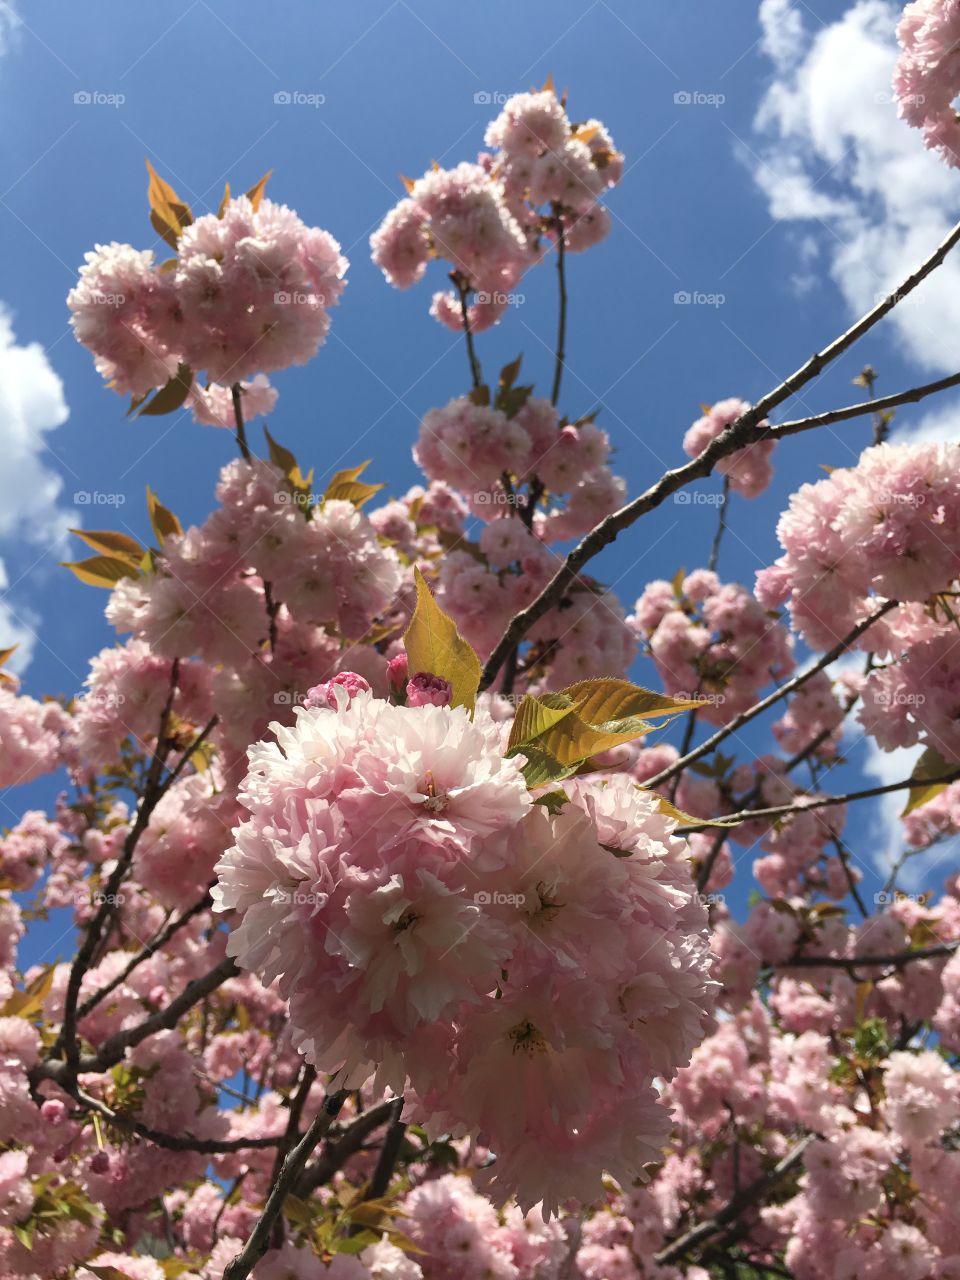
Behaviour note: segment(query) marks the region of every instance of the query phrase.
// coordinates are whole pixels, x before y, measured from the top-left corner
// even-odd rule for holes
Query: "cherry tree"
[[[414,180],[370,240],[387,283],[403,290],[435,277],[430,314],[463,337],[464,395],[424,412],[413,451],[425,483],[388,498],[366,463],[321,477],[262,427],[278,399],[268,375],[315,358],[345,292],[348,264],[335,239],[266,195],[267,179],[199,217],[151,167],[148,216],[162,250],[97,245],[68,297],[74,330],[109,386],[139,416],[188,410],[229,444],[206,520],[188,528],[148,489],[149,545],[126,529],[75,530],[86,551],[66,568],[107,595],[106,614],[119,639],[92,659],[82,697],[38,702],[0,670],[0,783],[6,789],[58,771],[64,789],[49,812],[29,809],[0,839],[0,1276],[119,1280],[571,1280],[960,1279],[960,877],[922,896],[897,892],[902,863],[871,902],[860,886],[869,802],[902,792],[905,861],[960,830],[960,445],[887,441],[893,411],[960,384],[960,373],[879,398],[868,366],[861,401],[792,421],[772,417],[936,270],[960,239],[960,224],[894,291],[754,404],[727,397],[676,429],[677,464],[632,498],[600,421],[563,415],[569,279],[580,255],[605,237],[624,160],[604,123],[576,118],[551,84],[510,98],[487,129],[480,158]],[[722,540],[800,433],[870,418],[875,439],[854,465],[815,474],[794,493],[776,528],[782,554],[747,584],[720,576]],[[646,583],[628,605],[591,574],[595,557],[667,500],[713,474],[723,482],[716,533],[699,567]],[[903,119],[955,165],[958,8],[945,0],[917,0],[903,13],[895,87]],[[552,385],[525,385],[521,360],[486,370],[482,332],[503,320],[526,272],[555,268],[558,313]],[[870,789],[843,784],[843,730],[853,723],[882,750],[922,747],[912,776]],[[35,919],[71,908],[77,943],[70,961],[19,971],[17,947]],[[755,757],[738,731],[753,723],[771,731],[777,750]],[[637,686],[627,675],[638,654],[652,659],[660,687]],[[752,888],[743,920],[727,905],[734,880]]]

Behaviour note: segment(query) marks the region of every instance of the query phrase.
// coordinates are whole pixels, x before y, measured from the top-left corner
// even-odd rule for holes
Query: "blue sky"
[[[409,451],[422,412],[467,389],[463,343],[428,317],[429,284],[402,294],[389,288],[369,260],[368,235],[402,192],[399,176],[474,157],[498,96],[543,83],[548,73],[569,90],[572,115],[604,119],[627,158],[626,177],[609,198],[615,228],[606,243],[571,261],[569,365],[561,407],[572,417],[594,409],[616,443],[616,466],[634,494],[681,458],[681,438],[702,402],[733,395],[755,400],[886,291],[936,244],[959,213],[960,177],[941,168],[895,115],[888,90],[896,9],[879,0],[648,5],[619,0],[490,0],[472,6],[437,0],[290,0],[269,9],[245,0],[185,0],[149,7],[122,0],[40,0],[1,20],[0,105],[5,121],[0,189],[0,298],[15,338],[0,331],[0,458],[0,552],[9,584],[0,601],[0,643],[21,639],[27,692],[78,693],[89,655],[114,638],[101,616],[104,597],[58,568],[65,525],[114,526],[147,536],[144,490],[148,483],[188,522],[207,514],[218,467],[233,454],[230,437],[180,416],[129,421],[69,331],[64,300],[85,251],[99,240],[154,244],[147,219],[145,155],[199,212],[217,204],[225,180],[242,189],[273,168],[269,194],[337,236],[351,261],[349,284],[326,345],[311,365],[280,374],[271,431],[321,477],[371,455],[370,475],[400,493],[419,478]],[[785,418],[861,398],[851,379],[868,360],[879,370],[882,392],[952,371],[949,334],[957,332],[960,275],[953,263],[895,321],[886,322],[779,417]],[[780,445],[773,489],[759,501],[734,505],[720,570],[746,581],[777,554],[774,523],[790,492],[824,465],[850,464],[869,438],[869,424],[856,423]],[[595,571],[631,604],[647,580],[705,563],[716,508],[667,504],[596,562]],[[523,351],[525,377],[548,387],[555,322],[555,281],[546,265],[522,282],[523,301],[478,346],[488,372]],[[942,412],[904,410],[901,428],[952,434],[955,401]],[[119,494],[114,507],[77,504],[77,493]],[[863,760],[880,777],[903,776],[901,764]],[[277,103],[284,92],[322,99],[316,106]],[[715,304],[676,303],[677,293],[715,295]],[[70,416],[54,427],[58,379]],[[43,786],[24,790],[34,804],[50,794]],[[7,795],[0,823],[13,822]]]

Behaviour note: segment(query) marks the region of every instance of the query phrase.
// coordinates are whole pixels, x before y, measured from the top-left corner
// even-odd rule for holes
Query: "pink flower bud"
[[[348,702],[360,692],[370,691],[371,687],[365,678],[354,672],[340,672],[328,681],[317,685],[308,690],[304,705],[311,707],[319,707],[337,710],[339,706],[335,690],[338,686],[346,691]]]
[[[391,688],[396,692],[403,691],[408,679],[408,658],[404,651],[398,654],[387,663],[387,675]]]
[[[66,1115],[66,1109],[64,1103],[58,1099],[48,1099],[42,1103],[40,1110],[42,1117],[53,1125],[58,1125],[62,1122]]]
[[[408,706],[415,707],[428,705],[439,706],[449,706],[452,696],[452,687],[449,682],[438,676],[423,671],[413,676],[408,682],[406,688]]]

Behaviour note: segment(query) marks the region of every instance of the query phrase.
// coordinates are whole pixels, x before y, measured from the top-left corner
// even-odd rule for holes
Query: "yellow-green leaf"
[[[561,691],[574,702],[576,713],[593,726],[600,727],[609,722],[614,722],[638,716],[655,717],[672,716],[701,706],[700,701],[678,698],[648,690],[629,681],[616,678],[597,678],[577,682]]]
[[[347,501],[359,508],[373,496],[384,488],[385,484],[367,484],[362,482],[354,481],[329,486],[325,494],[325,500],[334,500]]]
[[[582,717],[577,710],[571,710],[536,739],[535,745],[555,759],[561,765],[574,765],[585,761],[591,757],[643,735],[654,726],[645,721],[630,719],[619,722],[622,727],[595,726]]]
[[[189,206],[181,200],[172,187],[156,173],[148,159],[146,165],[149,173],[148,198],[151,212],[150,218],[153,228],[170,247],[177,249],[179,236],[184,227],[189,226],[194,220]]]
[[[121,532],[75,529],[68,530],[80,538],[94,550],[120,559],[129,560],[134,567],[139,567],[145,552],[136,540]]]
[[[231,198],[231,190],[229,182],[225,183],[224,193],[218,208],[218,218],[222,218]]]
[[[164,506],[148,485],[147,490],[147,503],[149,516],[153,530],[161,546],[167,536],[182,535],[183,531],[181,523],[175,514]]]
[[[907,802],[900,817],[907,815],[928,802],[945,789],[948,783],[931,783],[930,779],[942,778],[958,771],[958,766],[949,763],[932,747],[928,747],[918,761],[910,778],[918,784],[909,789]]]
[[[0,1010],[0,1016],[9,1017],[18,1016],[24,1018],[28,1018],[42,1009],[43,1003],[52,988],[56,966],[51,965],[29,983],[23,990],[14,992],[8,999]]]
[[[0,667],[4,666],[18,647],[16,644],[7,648],[0,649]]]
[[[417,598],[415,610],[404,636],[410,675],[425,672],[440,676],[452,685],[452,706],[464,706],[473,713],[481,674],[481,664],[474,650],[460,635],[454,622],[437,604],[419,569],[414,569]]]
[[[121,580],[126,577],[135,578],[139,576],[137,568],[128,560],[106,555],[99,555],[77,562],[61,562],[62,567],[68,567],[82,583],[111,589]]]
[[[176,372],[165,385],[156,391],[154,395],[141,404],[136,412],[136,416],[157,416],[176,411],[183,405],[189,393],[193,380],[193,373],[189,366],[181,363]]]
[[[546,695],[539,697],[527,694],[523,698],[517,710],[508,741],[508,754],[522,749],[523,745],[539,738],[574,709],[573,701],[560,695]]]
[[[277,442],[271,435],[268,429],[264,426],[264,435],[267,442],[270,460],[287,478],[296,491],[302,491],[308,487],[312,476],[312,470],[309,476],[304,476],[294,454],[288,449]]]
[[[369,459],[356,467],[339,470],[331,479],[324,494],[324,500],[340,500],[352,502],[355,506],[360,507],[374,495],[385,487],[383,484],[371,484],[360,482],[359,477],[370,463]]]
[[[250,189],[246,193],[253,206],[255,212],[258,210],[265,191],[265,187],[272,174],[272,168]]]

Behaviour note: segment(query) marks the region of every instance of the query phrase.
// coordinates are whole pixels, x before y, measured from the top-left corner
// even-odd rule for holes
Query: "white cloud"
[[[10,46],[12,35],[22,23],[14,5],[11,0],[0,0],[0,54],[5,53]]]
[[[894,426],[889,438],[892,443],[924,443],[933,442],[960,443],[960,402],[955,399],[938,403],[937,407],[925,413],[917,420],[904,422]],[[910,410],[901,410],[902,414]]]
[[[65,542],[70,516],[57,505],[62,486],[60,475],[51,467],[45,436],[68,419],[68,410],[60,380],[39,344],[18,345],[9,313],[0,304],[0,539],[11,551],[25,542],[57,551]],[[35,618],[21,601],[29,588],[29,576],[14,584],[8,597],[9,574],[0,559],[0,648],[19,643],[15,669],[23,669],[30,654]]]
[[[0,540],[15,536],[43,544],[56,544],[64,539],[69,519],[56,505],[62,486],[62,477],[49,467],[45,434],[64,423],[68,415],[62,384],[39,344],[18,345],[9,313],[0,305]]]
[[[798,7],[789,0],[761,0],[759,15],[764,34],[760,45],[776,65],[776,80],[764,96],[755,121],[760,154],[747,160],[775,218],[802,224],[805,235],[816,234],[830,271],[852,313],[861,314],[892,289],[933,250],[954,223],[960,203],[960,178],[923,147],[920,134],[898,119],[889,84],[897,53],[895,29],[900,10],[884,0],[859,0],[837,21],[812,31],[805,28]],[[925,368],[951,371],[957,367],[956,333],[960,327],[960,258],[950,259],[894,311],[889,323],[910,356]]]

